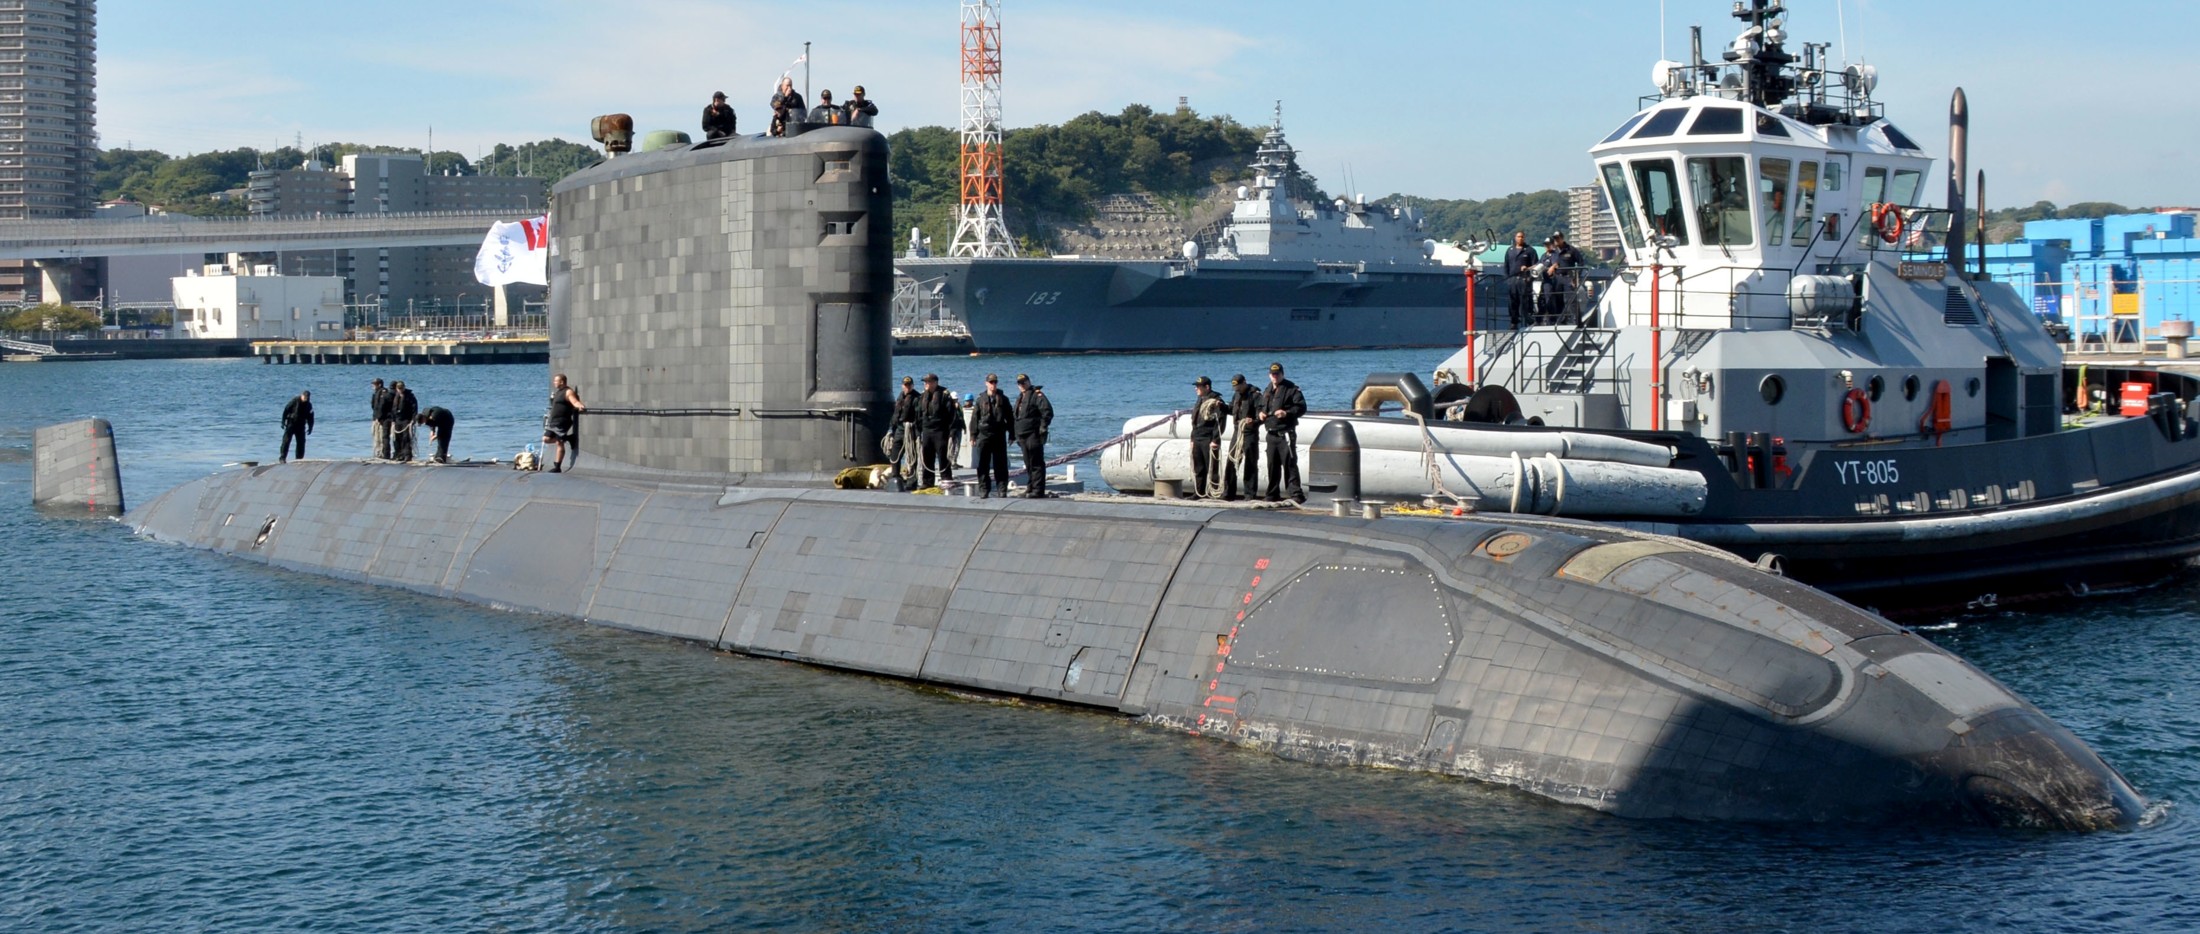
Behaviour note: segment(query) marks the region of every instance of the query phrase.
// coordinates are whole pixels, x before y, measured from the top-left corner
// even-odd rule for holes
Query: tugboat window
[[[1646,114],[1639,113],[1629,119],[1599,143],[1609,143],[1621,138],[1630,130],[1643,120]]]
[[[1885,384],[1883,377],[1874,375],[1867,383],[1868,398],[1875,403],[1879,402],[1884,394]]]
[[[1914,151],[1919,151],[1921,147],[1890,123],[1885,123],[1880,127],[1891,145],[1898,149]]]
[[[1795,217],[1792,236],[1795,241],[1808,243],[1808,229],[1815,216],[1815,202],[1818,185],[1818,164],[1814,162],[1802,162],[1797,167],[1796,192],[1794,209]]]
[[[1777,405],[1784,398],[1785,386],[1783,378],[1776,374],[1765,376],[1760,383],[1760,395],[1768,405]]]
[[[1971,377],[1966,384],[1966,390],[1967,396],[1975,398],[1978,394],[1981,388],[1981,383],[1980,379],[1976,377]]]
[[[1909,205],[1914,203],[1922,174],[1916,170],[1897,170],[1894,174],[1888,200],[1896,204]]]
[[[1765,243],[1769,246],[1783,245],[1788,227],[1787,193],[1791,162],[1785,159],[1761,159],[1760,163],[1759,196],[1763,212],[1763,228],[1765,232]]]
[[[1651,231],[1654,235],[1674,237],[1682,246],[1690,243],[1680,201],[1678,181],[1672,160],[1654,160],[1632,163],[1636,186],[1645,202],[1644,207]]]
[[[1618,218],[1620,228],[1630,249],[1641,250],[1644,244],[1632,196],[1626,182],[1624,171],[1617,162],[1602,165],[1601,170],[1608,200]]]
[[[1685,108],[1659,111],[1653,115],[1632,135],[1631,139],[1647,139],[1668,136],[1673,133],[1687,113]]]
[[[1826,165],[1824,176],[1824,189],[1829,192],[1842,190],[1842,163],[1830,161]]]
[[[1860,196],[1864,211],[1868,212],[1871,205],[1881,202],[1885,193],[1886,185],[1886,169],[1882,167],[1866,167]],[[1863,222],[1868,214],[1859,213],[1860,222],[1855,227],[1860,244],[1867,247],[1876,247],[1878,234],[1874,224]]]
[[[1882,167],[1866,167],[1862,193],[1862,203],[1868,205],[1882,201],[1886,186],[1886,169]]]
[[[1748,199],[1746,160],[1740,156],[1724,157],[1692,158],[1688,160],[1689,179],[1699,228],[1705,243],[1732,246],[1748,246],[1754,242]]]
[[[1792,138],[1785,125],[1779,118],[1763,113],[1758,113],[1756,119],[1756,128],[1759,135],[1786,138]]]
[[[1739,134],[1743,132],[1742,110],[1724,107],[1706,107],[1699,114],[1688,131],[1688,135],[1716,135]]]
[[[1905,401],[1914,401],[1919,393],[1921,386],[1920,380],[1914,374],[1905,378],[1903,385],[1903,393]]]

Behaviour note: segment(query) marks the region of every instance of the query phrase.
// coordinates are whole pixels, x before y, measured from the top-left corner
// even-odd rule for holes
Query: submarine
[[[1626,817],[1774,821],[1948,821],[2079,830],[2135,827],[2144,799],[2082,740],[1994,679],[1907,629],[1707,545],[1594,522],[1524,515],[1421,517],[1087,498],[979,500],[834,488],[834,477],[871,464],[890,412],[891,201],[885,137],[867,128],[799,128],[791,135],[675,144],[614,156],[557,184],[552,205],[551,365],[589,393],[577,471],[555,474],[498,467],[307,460],[237,467],[187,482],[134,507],[123,520],[141,535],[276,567],[693,641],[714,649],[1114,712],[1133,721],[1311,762],[1420,771],[1483,781]],[[116,511],[122,501],[110,429],[90,420],[40,432],[35,494],[49,510]]]

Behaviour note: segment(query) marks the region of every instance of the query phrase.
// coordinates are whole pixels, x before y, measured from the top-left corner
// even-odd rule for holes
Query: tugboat
[[[1871,97],[1878,77],[1870,66],[1830,67],[1824,43],[1789,52],[1782,4],[1757,0],[1734,11],[1747,26],[1716,63],[1703,60],[1699,26],[1690,63],[1658,63],[1659,94],[1589,150],[1624,240],[1625,268],[1580,325],[1479,330],[1436,371],[1433,394],[1413,375],[1372,376],[1350,413],[1308,418],[1298,430],[1314,455],[1356,470],[1360,498],[1433,499],[1471,510],[1579,516],[1659,531],[1727,549],[1842,596],[1887,608],[1992,605],[2012,598],[2155,580],[2200,550],[2200,433],[2191,406],[2200,382],[2172,371],[2074,365],[2021,297],[1965,264],[1967,102],[1960,88],[1952,95],[1947,207],[1917,203],[1933,163]],[[1102,475],[1120,490],[1188,474],[1188,425],[1180,417],[1107,458]],[[1405,416],[1376,414],[1384,398],[1403,402]],[[1332,476],[1311,478],[1318,494],[1340,489]]]

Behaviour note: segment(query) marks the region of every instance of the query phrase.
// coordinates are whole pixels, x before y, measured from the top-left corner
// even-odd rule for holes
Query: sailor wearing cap
[[[1045,497],[1046,462],[1044,448],[1053,416],[1051,404],[1042,392],[1042,387],[1032,384],[1028,374],[1019,374],[1015,379],[1020,391],[1015,403],[1014,430],[1022,452],[1026,476],[1026,497],[1036,498]]]
[[[813,125],[830,125],[844,122],[845,114],[841,107],[833,103],[833,92],[829,89],[820,90],[817,105],[811,110],[806,121]]]
[[[915,389],[913,377],[905,375],[901,378],[902,393],[895,400],[892,417],[891,435],[886,453],[893,460],[894,471],[903,492],[914,490],[920,461],[919,414],[920,393]]]
[[[844,104],[843,109],[848,124],[865,127],[872,126],[872,119],[878,112],[876,105],[865,96],[864,86],[858,85],[853,88],[851,98]]]
[[[1513,244],[1505,254],[1504,269],[1508,288],[1509,310],[1513,330],[1520,330],[1533,316],[1534,297],[1532,277],[1537,266],[1538,254],[1527,242],[1525,232],[1515,230]]]
[[[1224,469],[1223,497],[1228,500],[1240,499],[1240,478],[1242,474],[1243,497],[1252,497],[1260,487],[1259,456],[1262,393],[1241,374],[1232,376],[1233,396],[1228,406],[1233,430],[1228,461]]]
[[[1193,495],[1198,498],[1219,498],[1222,494],[1222,460],[1220,449],[1220,438],[1228,417],[1227,406],[1220,396],[1214,392],[1209,378],[1202,374],[1194,381],[1195,399],[1192,410],[1192,426],[1191,430]]]
[[[994,495],[1007,496],[1009,487],[1009,468],[1006,443],[1014,425],[1013,405],[998,385],[997,375],[988,373],[985,378],[985,389],[977,396],[973,409],[970,432],[975,453],[974,464],[981,498],[989,498]]]
[[[736,114],[728,104],[725,92],[719,91],[714,93],[712,101],[703,111],[702,127],[707,141],[733,136],[736,132]]]
[[[1562,231],[1553,233],[1547,240],[1543,263],[1541,316],[1544,322],[1551,324],[1568,323],[1570,300],[1584,262],[1581,252],[1568,244]]]
[[[1284,368],[1279,362],[1269,366],[1270,386],[1263,396],[1262,409],[1265,414],[1268,466],[1266,500],[1278,503],[1287,497],[1302,504],[1305,499],[1296,458],[1295,428],[1298,420],[1306,411],[1304,397],[1296,384],[1284,377]]]
[[[919,475],[918,489],[932,488],[952,478],[952,461],[949,449],[949,437],[952,425],[960,420],[960,412],[951,393],[941,388],[937,374],[926,374],[923,378],[924,389],[917,403],[919,432],[922,451],[922,468]]]

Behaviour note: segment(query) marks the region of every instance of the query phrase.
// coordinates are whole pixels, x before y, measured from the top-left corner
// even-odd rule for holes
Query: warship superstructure
[[[1307,444],[1334,419],[1374,444],[1361,494],[1385,498],[1433,497],[1483,510],[1594,516],[1724,547],[1847,597],[1882,606],[1990,605],[2006,598],[2153,580],[2200,551],[2200,430],[2192,406],[2200,381],[2172,372],[2069,362],[2024,298],[1967,264],[1965,133],[1969,107],[1960,88],[1952,104],[1948,202],[1941,208],[1920,203],[1933,163],[1874,101],[1875,70],[1827,65],[1823,44],[1790,55],[1781,4],[1758,0],[1734,11],[1747,27],[1716,62],[1658,63],[1659,94],[1589,150],[1623,236],[1626,267],[1596,305],[1591,325],[1476,331],[1435,371],[1432,391],[1384,377],[1361,409],[1383,396],[1407,401],[1411,417],[1314,419],[1300,430]],[[1159,440],[1109,464],[1110,483],[1134,489],[1185,472],[1188,456]]]
[[[862,490],[886,421],[890,231],[884,136],[843,126],[781,139],[722,139],[619,157],[566,178],[554,190],[550,310],[553,365],[590,388],[577,473],[532,473],[495,466],[303,461],[227,469],[154,497],[126,517],[143,534],[281,567],[682,638],[726,650],[1113,711],[1161,727],[1319,762],[1414,769],[1500,783],[1550,798],[1631,816],[1794,820],[1935,818],[2078,829],[2135,826],[2143,805],[2135,790],[2070,732],[1956,656],[1885,620],[1710,548],[1632,529],[1532,517],[1409,518],[1063,499],[977,500]],[[112,444],[99,424],[41,432],[40,474],[102,481],[36,484],[50,508],[114,507]]]
[[[1296,154],[1284,135],[1279,110],[1255,154],[1251,181],[1238,188],[1226,223],[1210,244],[1188,241],[1182,258],[1145,260],[1078,257],[902,257],[896,267],[967,329],[971,350],[994,353],[1346,348],[1457,346],[1464,328],[1465,270],[1435,262],[1419,211],[1409,204],[1369,203],[1359,197],[1318,201],[1292,196]],[[1484,276],[1477,297],[1484,309],[1502,308],[1502,276]]]

